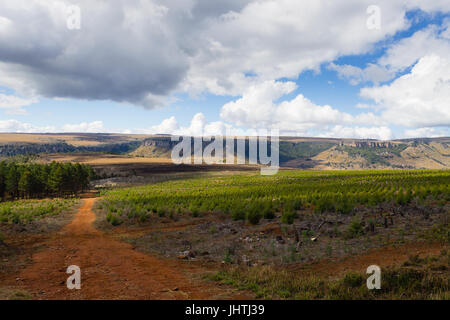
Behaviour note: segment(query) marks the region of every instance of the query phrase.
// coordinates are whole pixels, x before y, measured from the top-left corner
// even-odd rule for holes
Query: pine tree
[[[0,161],[0,198],[3,202],[4,199],[4,195],[6,190],[5,178],[6,180],[6,163],[2,161],[1,163]]]
[[[27,198],[31,197],[31,193],[33,182],[32,172],[27,169],[21,174],[18,184],[18,190],[22,198]]]
[[[61,165],[55,163],[54,165],[53,163],[51,169],[50,174],[48,180],[49,189],[52,194],[62,195],[63,189],[63,185],[64,176],[63,169]]]
[[[5,181],[6,187],[6,191],[9,195],[10,197],[14,199],[18,197],[18,184],[20,177],[20,173],[16,164],[14,163],[10,163],[7,168],[7,172]]]
[[[0,162],[0,197],[2,201],[7,197],[14,199],[21,197],[29,198],[47,196],[57,196],[75,194],[85,190],[89,187],[90,181],[95,175],[93,169],[88,165],[65,163],[38,164],[28,163],[6,162]]]

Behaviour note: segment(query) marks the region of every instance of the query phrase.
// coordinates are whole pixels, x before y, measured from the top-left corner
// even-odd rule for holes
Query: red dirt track
[[[167,260],[135,251],[130,244],[119,241],[107,236],[92,226],[97,216],[91,211],[95,198],[84,199],[84,205],[78,210],[73,221],[45,243],[45,248],[32,256],[33,263],[24,269],[9,284],[16,287],[20,287],[31,293],[34,299],[233,299],[246,298],[235,294],[232,290],[215,284],[193,279],[191,275],[205,271],[197,267],[179,261]],[[70,275],[65,272],[69,265],[78,265],[81,269],[81,290],[69,290],[66,286],[66,280]]]

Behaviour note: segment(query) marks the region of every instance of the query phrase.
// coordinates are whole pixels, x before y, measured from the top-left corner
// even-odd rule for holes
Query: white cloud
[[[13,119],[7,120],[0,120],[0,132],[23,133],[59,133],[63,132],[80,133],[95,133],[106,132],[107,130],[103,128],[103,124],[102,121],[94,121],[90,123],[84,122],[77,124],[66,124],[61,127],[49,126],[37,126],[27,122],[23,122]]]
[[[448,128],[446,129],[439,130],[435,128],[429,127],[425,127],[423,128],[415,129],[411,129],[405,130],[402,136],[405,138],[415,138],[422,137],[427,138],[440,137],[449,136],[450,132]]]
[[[287,109],[280,109],[281,103],[274,112],[266,114],[267,118],[273,117],[274,122],[270,123],[267,119],[263,120],[258,113],[258,109],[254,109],[258,120],[254,121],[248,111],[253,108],[238,108],[229,114],[228,122],[223,121],[209,122],[202,112],[195,114],[188,127],[180,126],[175,116],[165,119],[159,124],[148,129],[132,130],[122,133],[169,134],[187,136],[212,136],[219,135],[246,136],[263,135],[272,128],[277,128],[276,117],[284,117],[284,126],[280,131],[281,136],[311,136],[341,138],[372,139],[387,140],[396,138],[429,137],[448,136],[450,133],[449,129],[427,128],[422,128],[411,130],[406,130],[400,135],[394,134],[391,128],[385,125],[372,126],[376,123],[384,123],[379,117],[370,113],[365,113],[355,116],[341,113],[332,109],[317,107],[301,95],[294,99],[286,102]],[[266,83],[260,89],[274,100],[280,97],[269,90],[271,86]],[[276,86],[284,83],[272,82],[275,91],[283,92],[283,86]],[[235,112],[245,121],[238,121],[233,118]],[[305,118],[298,121],[298,116],[306,110]],[[253,96],[254,101],[257,106],[259,99]],[[368,126],[361,126],[361,124],[371,124]],[[347,120],[341,122],[335,119]],[[307,121],[306,125],[301,123]],[[345,122],[347,125],[339,124]],[[266,126],[261,125],[266,122]]]
[[[388,85],[366,88],[361,89],[361,96],[368,99],[372,99],[382,110],[381,118],[390,123],[410,127],[419,127],[450,126],[450,61],[446,58],[435,55],[429,55],[420,59],[418,63],[412,68],[411,72],[400,77]]]
[[[209,122],[202,113],[194,115],[188,127],[180,127],[174,117],[166,119],[158,126],[154,126],[150,129],[137,131],[140,133],[152,134],[161,133],[177,135],[198,136],[213,136],[217,135],[228,136],[246,136],[263,135],[267,134],[271,127],[258,126],[254,125],[253,129],[245,129],[239,126],[245,123],[234,123],[234,125],[223,121]],[[284,128],[279,132],[283,136],[301,136],[310,135],[310,129],[314,128],[317,136],[324,137],[347,138],[362,138],[360,139],[370,138],[384,140],[392,139],[393,135],[391,129],[384,126],[376,127],[345,127],[341,125],[334,125],[331,129],[326,125],[316,123],[309,126],[303,127],[299,130],[292,128]],[[166,125],[170,123],[174,123],[177,125]],[[324,113],[323,116],[329,116]]]
[[[292,82],[287,82],[265,81],[266,82],[251,86],[245,90],[241,98],[235,101],[226,104],[222,107],[220,117],[225,120],[234,123],[239,126],[244,126],[253,128],[258,127],[269,127],[276,121],[274,117],[275,117],[276,108],[273,101],[295,90],[297,86]]]
[[[25,114],[26,112],[27,111],[22,108],[24,107],[37,102],[37,99],[34,98],[30,99],[24,99],[13,95],[9,95],[1,94],[0,92],[0,109],[4,109],[5,114]]]
[[[235,125],[251,128],[269,128],[279,129],[286,132],[302,134],[306,134],[312,129],[321,129],[328,125],[359,124],[369,123],[374,124],[380,122],[379,118],[371,113],[365,113],[355,116],[342,112],[327,105],[317,105],[305,97],[301,93],[291,100],[286,100],[277,103],[276,101],[295,90],[297,86],[292,82],[266,81],[260,84],[249,87],[240,98],[235,101],[225,104],[221,110],[221,118]]]
[[[79,133],[83,132],[90,133],[98,133],[105,132],[102,121],[94,121],[92,122],[84,122],[77,124],[67,124],[62,127],[62,131],[64,132]]]
[[[0,120],[0,132],[8,132],[13,133],[17,132],[28,133],[45,133],[56,132],[56,128],[52,126],[36,126],[30,123],[26,123],[22,122],[12,119],[8,120]]]
[[[5,33],[10,30],[9,29],[12,23],[11,20],[5,17],[0,16],[0,33]]]
[[[384,67],[374,64],[369,63],[366,68],[360,68],[355,66],[344,64],[346,65],[337,65],[333,63],[328,64],[328,69],[336,71],[340,79],[347,79],[352,85],[356,85],[360,83],[367,82],[371,82],[378,83],[387,81],[393,78],[395,74],[391,71]]]
[[[446,20],[443,24],[443,27],[432,25],[422,30],[417,31],[410,37],[402,39],[389,46],[384,55],[378,59],[377,63],[369,63],[366,67],[362,68],[350,65],[337,65],[331,62],[328,66],[329,69],[336,71],[341,79],[347,79],[353,85],[366,82],[372,82],[376,84],[393,79],[399,73],[414,65],[421,58],[427,55],[435,54],[445,57],[450,55],[450,37],[447,35],[450,34],[450,20]]]
[[[146,131],[153,134],[170,134],[174,132],[179,129],[179,125],[175,117],[171,117],[162,121],[161,124],[154,126],[149,130]]]
[[[358,55],[370,52],[376,44],[409,27],[405,14],[410,9],[420,9],[430,12],[450,12],[450,2],[446,0],[414,0],[402,1],[380,0],[375,4],[381,8],[382,22],[380,30],[369,30],[366,26],[368,6],[374,3],[370,0],[303,1],[293,0],[191,0],[182,2],[174,0],[118,0],[113,3],[79,0],[82,16],[81,30],[71,31],[66,28],[66,15],[55,3],[64,4],[70,1],[16,0],[2,0],[0,4],[0,84],[16,90],[23,96],[40,96],[125,102],[150,108],[166,104],[173,92],[231,94],[239,98],[223,106],[221,116],[224,121],[208,122],[202,113],[195,115],[188,127],[181,127],[173,116],[145,132],[195,134],[199,131],[215,133],[234,126],[251,128],[278,127],[290,133],[306,135],[312,132],[329,132],[328,128],[344,134],[376,134],[373,128],[384,128],[392,123],[411,127],[448,125],[448,58],[450,54],[450,20],[446,20],[441,27],[433,26],[417,32],[410,37],[393,43],[382,58],[361,68],[355,66],[334,64],[335,59],[347,55]],[[378,86],[362,89],[361,96],[375,101],[372,105],[357,105],[376,111],[351,115],[328,105],[317,105],[301,94],[290,100],[279,102],[296,89],[295,83],[275,80],[282,78],[295,79],[305,70],[319,70],[324,63],[354,84],[372,81]],[[100,121],[64,125],[56,129],[67,131],[97,132],[105,130]],[[23,106],[36,102],[30,99],[8,97],[8,107],[2,107],[0,94],[0,107],[7,112],[24,113]],[[23,130],[51,130],[5,119],[2,123],[4,128]],[[412,72],[383,87],[377,85],[391,79],[417,63]],[[435,56],[441,57],[438,63],[428,61]]]
[[[438,11],[449,12],[450,10],[450,5],[448,1],[446,0],[435,0],[431,1],[427,0],[407,0],[406,3],[409,9],[420,9],[426,12],[433,12]]]
[[[81,30],[71,31],[67,29],[63,4],[73,4],[69,1],[17,0],[1,0],[0,5],[0,83],[23,93],[30,93],[53,98],[58,97],[126,102],[151,108],[164,104],[173,92],[186,91],[193,94],[205,91],[217,94],[241,95],[245,88],[261,81],[283,78],[296,78],[303,70],[318,70],[322,63],[330,62],[343,55],[361,54],[370,51],[374,44],[408,27],[409,23],[405,17],[406,11],[412,8],[421,8],[431,12],[439,10],[449,12],[448,0],[435,2],[378,0],[377,5],[381,8],[382,21],[381,30],[370,30],[366,27],[367,7],[373,4],[373,0],[321,0],[309,1],[287,0],[192,0],[183,2],[172,0],[118,0],[113,3],[80,0],[75,3],[81,7]]]
[[[225,135],[228,133],[234,133],[232,126],[221,121],[209,122],[206,118],[203,113],[198,113],[193,116],[188,127],[179,126],[178,122],[174,116],[163,120],[161,124],[153,126],[149,129],[142,129],[135,131],[139,133],[154,134],[168,134],[188,136],[206,136]]]
[[[383,24],[380,30],[369,30],[366,26],[367,15],[366,9],[373,2],[364,0],[326,1],[265,0],[251,2],[239,12],[231,12],[213,20],[203,33],[208,42],[203,43],[202,48],[192,59],[192,67],[188,73],[186,90],[206,90],[219,94],[227,93],[238,95],[248,86],[254,84],[255,77],[245,77],[246,72],[251,72],[259,81],[283,78],[296,78],[303,70],[318,70],[322,63],[332,61],[341,55],[361,54],[369,51],[373,44],[407,27],[408,23],[404,16],[406,7],[394,1],[377,1],[382,11]]]
[[[394,74],[399,71],[403,71],[416,63],[422,57],[433,54],[443,56],[443,57],[450,56],[450,39],[446,38],[445,34],[450,28],[450,21],[446,21],[443,28],[441,28],[435,25],[430,26],[425,29],[418,31],[408,38],[405,38],[391,45],[386,52],[378,61],[378,65],[389,70]]]
[[[391,129],[387,127],[346,127],[339,125],[337,125],[330,130],[326,132],[319,135],[321,137],[346,138],[366,139],[389,140],[393,138],[393,135]]]
[[[382,86],[368,87],[361,89],[360,95],[364,98],[374,100],[373,104],[357,104],[357,108],[372,109],[381,113],[377,118],[379,123],[392,124],[409,127],[418,128],[404,131],[404,137],[442,135],[442,131],[431,130],[430,127],[437,126],[450,126],[450,66],[448,57],[450,57],[450,20],[446,19],[441,27],[433,25],[414,33],[411,37],[405,38],[389,46],[384,55],[374,64],[370,64],[364,69],[353,66],[330,64],[329,68],[337,71],[340,77],[348,79],[352,84],[370,81],[375,83],[389,80],[393,78],[400,72],[404,72],[408,68],[412,67],[411,71],[399,77],[389,84]],[[370,73],[370,69],[381,72]]]

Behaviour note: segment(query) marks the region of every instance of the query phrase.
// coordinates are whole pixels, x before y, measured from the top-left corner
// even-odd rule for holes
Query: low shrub
[[[122,224],[122,220],[119,219],[117,215],[110,213],[108,213],[106,217],[106,220],[111,224],[114,226],[118,226],[118,225]]]
[[[193,217],[198,217],[199,215],[199,209],[195,208],[194,207],[191,211]]]
[[[166,209],[164,208],[158,208],[157,211],[158,216],[161,217],[165,216],[166,212]]]
[[[287,224],[293,224],[294,220],[296,216],[295,212],[292,210],[284,210],[281,217],[281,222]]]
[[[241,208],[234,208],[231,214],[232,219],[236,221],[241,220],[245,220],[246,216],[245,211]]]
[[[267,219],[271,220],[275,218],[275,213],[273,209],[269,207],[266,207],[263,212],[263,215],[265,219]]]
[[[353,219],[353,220],[344,234],[344,236],[346,239],[350,239],[355,238],[364,234],[363,222],[359,219],[357,218]]]
[[[261,214],[256,210],[250,210],[247,215],[247,219],[250,223],[254,225],[258,224],[261,218]]]

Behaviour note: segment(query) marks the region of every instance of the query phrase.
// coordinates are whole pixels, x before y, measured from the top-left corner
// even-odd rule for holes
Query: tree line
[[[20,163],[13,161],[2,161],[0,164],[0,197],[2,201],[9,199],[39,198],[40,197],[73,195],[88,189],[91,180],[96,175],[90,166],[77,163],[61,163],[53,162],[49,164],[24,163]]]
[[[118,143],[104,144],[92,146],[75,146],[65,143],[50,143],[46,144],[34,143],[29,143],[17,144],[15,143],[2,145],[0,149],[0,156],[9,157],[19,155],[30,155],[44,153],[63,153],[86,152],[117,153],[117,154],[126,153],[136,150],[141,145],[141,141],[132,141],[130,142]]]

